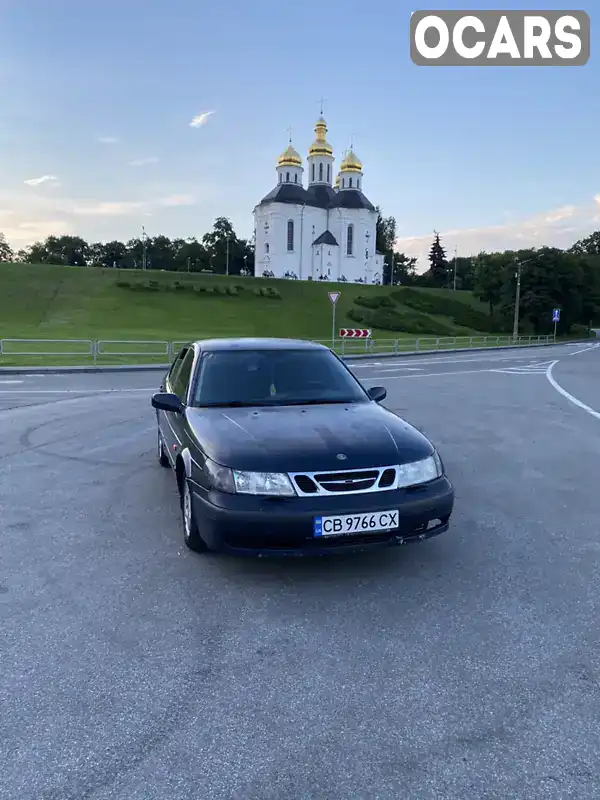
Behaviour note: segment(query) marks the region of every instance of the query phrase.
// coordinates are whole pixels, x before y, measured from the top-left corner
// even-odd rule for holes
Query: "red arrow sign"
[[[353,329],[341,328],[339,332],[340,338],[371,338],[371,329]]]

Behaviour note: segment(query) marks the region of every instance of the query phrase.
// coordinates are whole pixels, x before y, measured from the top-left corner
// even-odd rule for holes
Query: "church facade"
[[[255,255],[255,276],[286,277],[303,280],[323,280],[333,282],[381,283],[383,276],[383,255],[376,251],[376,225],[378,213],[363,192],[363,165],[351,148],[346,154],[334,179],[334,151],[327,139],[327,126],[322,114],[315,125],[315,139],[308,152],[306,187],[302,157],[290,144],[277,161],[277,184],[254,208]]]

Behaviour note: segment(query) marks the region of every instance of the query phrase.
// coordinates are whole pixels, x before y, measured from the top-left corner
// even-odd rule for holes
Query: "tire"
[[[160,434],[160,430],[158,430],[157,435],[158,442],[157,449],[158,459],[160,466],[166,468],[171,466],[168,458],[165,452],[164,447]]]
[[[180,484],[180,495],[182,515],[182,520],[185,544],[192,551],[205,554],[210,550],[200,535],[193,509],[191,494],[188,481],[184,476]]]

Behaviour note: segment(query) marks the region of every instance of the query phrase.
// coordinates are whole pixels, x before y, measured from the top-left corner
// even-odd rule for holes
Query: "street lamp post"
[[[515,303],[513,327],[513,339],[517,339],[519,335],[520,296],[521,294],[521,278],[522,266],[530,261],[532,259],[528,259],[522,262],[518,257],[515,260],[517,269],[515,275],[517,281],[516,288]]]
[[[145,229],[143,225],[141,229],[142,231],[142,245],[143,249],[142,258],[142,269],[146,271],[147,261],[147,247],[146,238],[147,240]]]
[[[226,240],[226,273],[225,273],[228,277],[229,273],[229,235]]]
[[[456,291],[457,271],[457,247],[455,247],[454,254],[454,267],[453,286],[453,290]]]

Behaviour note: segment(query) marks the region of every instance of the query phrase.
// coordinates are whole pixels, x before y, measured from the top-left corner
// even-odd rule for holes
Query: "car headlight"
[[[233,478],[236,492],[245,494],[279,496],[295,496],[296,492],[288,476],[283,473],[274,473],[250,472],[233,470]]]
[[[235,486],[232,469],[220,465],[208,458],[206,458],[204,463],[205,469],[208,475],[212,487],[218,490],[232,494],[235,493]]]
[[[206,457],[205,462],[205,468],[212,487],[220,491],[232,494],[246,494],[276,496],[297,496],[294,488],[288,476],[283,473],[268,473],[241,471],[222,466]]]
[[[398,466],[399,473],[398,484],[398,488],[420,485],[436,479],[443,475],[443,466],[441,460],[436,450],[433,455],[425,459],[419,461],[401,465]]]

